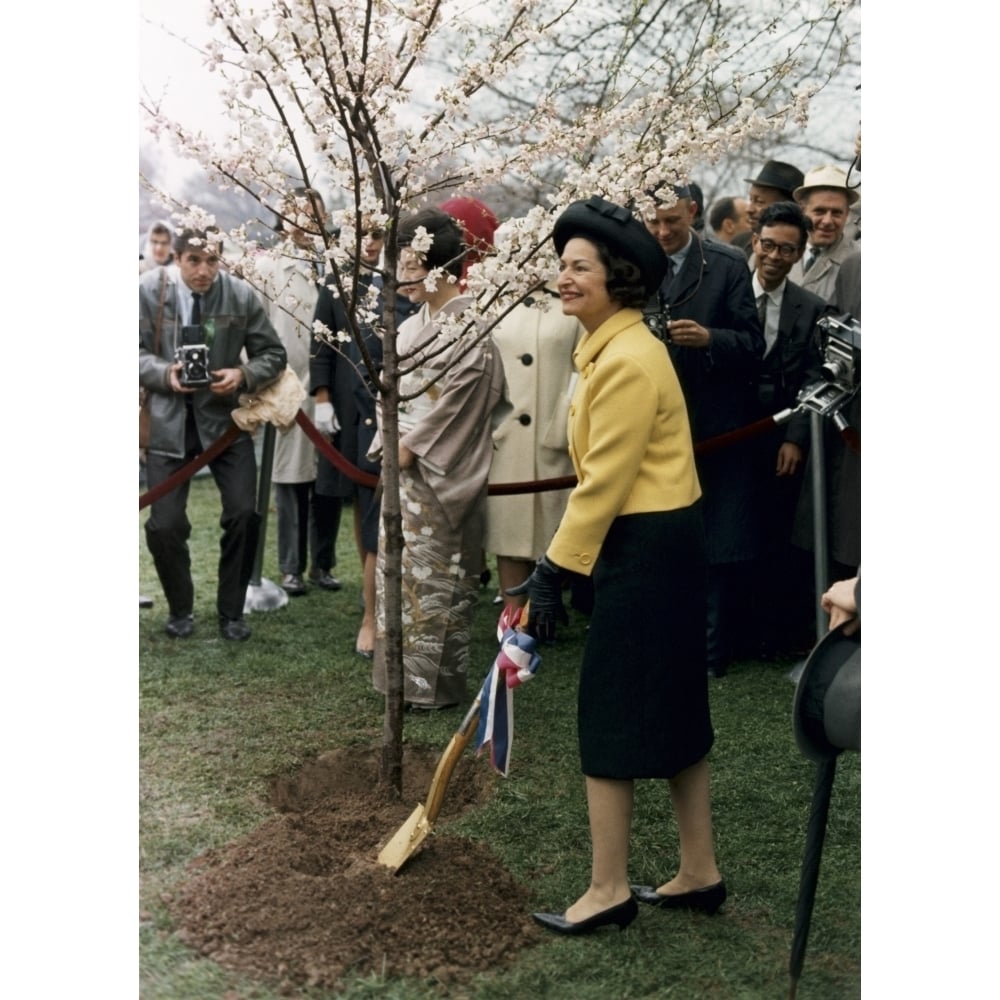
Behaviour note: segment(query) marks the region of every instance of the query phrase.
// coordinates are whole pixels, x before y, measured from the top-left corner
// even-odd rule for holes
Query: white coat
[[[275,258],[261,257],[257,263],[258,286],[267,303],[269,316],[287,353],[288,362],[308,394],[301,407],[310,420],[314,418],[315,402],[309,391],[309,364],[314,345],[312,325],[318,289],[307,259],[289,256]],[[290,431],[277,434],[271,482],[282,484],[313,482],[316,478],[316,449],[299,427],[295,426]]]
[[[585,331],[576,319],[563,315],[560,302],[553,292],[542,290],[512,312],[492,332],[503,361],[509,399],[513,409],[493,434],[494,450],[489,483],[525,482],[573,475],[573,468],[568,450],[567,417],[575,376],[573,353]],[[537,559],[546,549],[563,515],[570,490],[562,490],[488,498],[485,551],[517,559]]]

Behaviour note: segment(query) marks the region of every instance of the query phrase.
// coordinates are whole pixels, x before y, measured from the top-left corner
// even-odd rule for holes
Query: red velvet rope
[[[235,423],[212,445],[193,460],[157,486],[139,497],[139,510],[143,509],[189,479],[227,448],[241,432]],[[300,408],[294,420],[325,458],[352,481],[373,488],[379,483],[379,478],[358,468],[335,449]],[[769,417],[698,443],[694,447],[695,455],[705,455],[764,433],[776,425],[775,417]],[[542,480],[488,485],[488,493],[492,496],[528,494],[570,488],[577,484],[576,476],[569,476]],[[849,427],[841,431],[841,436],[850,449],[860,455],[860,433]]]
[[[155,487],[140,496],[139,505],[140,510],[158,500],[194,476],[199,470],[207,465],[230,446],[237,438],[241,432],[240,428],[234,424],[209,447],[190,462]]]

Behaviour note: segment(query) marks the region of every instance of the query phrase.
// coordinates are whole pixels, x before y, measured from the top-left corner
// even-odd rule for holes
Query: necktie
[[[758,298],[757,304],[759,320],[761,329],[765,342],[765,350],[764,355],[766,356],[774,345],[776,338],[773,334],[769,336],[767,326],[767,315],[769,300],[769,295],[763,292]]]
[[[191,317],[191,325],[201,325],[201,293],[192,292],[193,303]]]
[[[661,287],[668,287],[672,280],[674,273],[674,262],[669,256],[665,259],[667,264],[666,269],[666,274]]]
[[[803,273],[808,272],[815,262],[819,255],[820,251],[819,247],[810,246],[807,253],[807,257],[803,269]]]

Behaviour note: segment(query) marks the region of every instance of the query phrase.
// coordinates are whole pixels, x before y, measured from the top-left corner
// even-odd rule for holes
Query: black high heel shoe
[[[663,909],[684,909],[698,911],[710,916],[716,914],[727,898],[727,890],[723,880],[714,885],[680,894],[663,895],[657,892],[654,886],[632,885],[631,890],[640,902]]]
[[[631,897],[625,901],[598,913],[584,920],[575,923],[567,920],[564,914],[556,914],[536,912],[532,914],[534,920],[545,928],[564,935],[580,935],[589,933],[605,925],[616,924],[621,932],[634,920],[638,913],[638,907],[634,898]]]

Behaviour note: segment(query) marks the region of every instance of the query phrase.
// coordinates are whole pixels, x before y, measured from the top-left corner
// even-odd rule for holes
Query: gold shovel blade
[[[379,863],[392,869],[394,873],[417,851],[431,831],[431,825],[427,818],[425,806],[421,804],[416,807],[407,820],[396,832],[380,852],[377,859]]]
[[[437,764],[425,804],[418,806],[378,855],[378,862],[396,871],[415,853],[430,833],[441,809],[447,785],[458,760],[477,728],[481,699],[477,696],[463,719],[458,731],[454,734]]]

